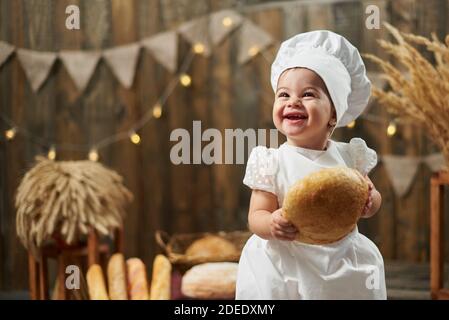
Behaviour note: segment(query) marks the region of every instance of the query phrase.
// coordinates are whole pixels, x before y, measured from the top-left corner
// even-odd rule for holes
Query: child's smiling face
[[[278,82],[273,109],[273,120],[277,129],[287,137],[288,143],[305,148],[321,150],[325,147],[330,129],[328,125],[331,119],[336,119],[335,112],[325,84],[321,78],[314,72],[305,68],[295,68],[287,70],[281,74]]]

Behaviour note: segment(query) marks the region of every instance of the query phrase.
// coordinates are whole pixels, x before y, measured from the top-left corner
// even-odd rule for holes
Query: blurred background
[[[28,254],[16,235],[14,197],[22,177],[33,164],[36,155],[49,156],[58,160],[82,160],[97,156],[97,161],[117,171],[124,179],[124,184],[135,196],[128,208],[124,226],[124,252],[126,256],[142,258],[150,274],[153,258],[160,250],[155,241],[155,230],[164,230],[169,234],[245,230],[250,192],[242,183],[246,165],[205,164],[175,165],[170,161],[170,133],[177,128],[186,128],[192,135],[192,121],[200,119],[202,129],[274,129],[271,115],[273,95],[269,80],[271,62],[281,42],[294,34],[317,29],[328,29],[343,35],[363,53],[372,53],[386,60],[391,59],[378,44],[377,39],[391,39],[386,28],[368,29],[366,7],[374,4],[379,10],[381,22],[387,21],[400,30],[428,37],[432,31],[442,40],[448,32],[449,0],[294,1],[222,0],[0,0],[0,40],[16,49],[0,65],[0,128],[2,133],[17,127],[13,138],[2,136],[0,143],[0,291],[6,293],[28,291]],[[360,222],[359,230],[374,241],[391,266],[387,285],[396,290],[407,290],[419,298],[428,298],[430,187],[431,168],[425,161],[440,150],[428,139],[424,130],[412,123],[400,123],[373,99],[363,116],[349,127],[337,129],[332,139],[347,142],[353,137],[361,137],[378,153],[380,161],[370,176],[383,198],[382,207],[375,217]],[[190,55],[200,34],[187,25],[224,9],[230,9],[241,18],[241,24],[209,46],[196,48],[197,54]],[[112,50],[101,58],[88,60],[95,65],[86,83],[77,85],[73,77],[86,80],[54,53],[64,50],[86,51],[107,50],[135,43],[141,44],[139,49],[122,50],[127,64]],[[413,162],[408,171],[396,172],[385,165],[391,154]],[[68,5],[78,5],[80,13],[80,29],[67,29]],[[168,31],[176,31],[176,42],[154,42],[145,47],[142,41]],[[366,60],[369,77],[379,88],[384,85],[374,64]],[[33,61],[40,61],[45,70],[33,69]],[[32,55],[36,52],[51,53],[41,59]],[[449,246],[445,246],[445,260],[449,261]],[[244,33],[243,26],[246,21],[252,22]],[[442,228],[448,233],[449,218]],[[30,49],[23,52],[19,59],[18,49]],[[285,139],[279,134],[279,144]]]

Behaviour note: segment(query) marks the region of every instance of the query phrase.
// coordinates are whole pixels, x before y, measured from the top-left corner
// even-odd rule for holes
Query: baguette
[[[171,296],[171,275],[172,267],[170,261],[163,255],[160,254],[155,257],[153,265],[153,269],[151,285],[150,300],[170,300]]]
[[[127,300],[126,272],[126,268],[124,256],[120,253],[115,253],[117,254],[112,255],[109,261],[108,265],[107,270],[109,289],[109,295],[111,300]]]
[[[128,295],[131,300],[149,300],[149,293],[147,279],[146,269],[144,263],[138,258],[131,258],[126,261],[127,270],[128,288]]]
[[[90,300],[109,300],[102,269],[98,264],[94,264],[88,268],[88,272],[87,270],[86,278]]]

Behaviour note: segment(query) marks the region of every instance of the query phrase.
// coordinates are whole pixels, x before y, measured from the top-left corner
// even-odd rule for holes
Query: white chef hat
[[[271,83],[274,91],[276,91],[278,81],[281,74],[286,70],[291,68],[300,67],[306,68],[315,72],[321,77],[325,84],[332,100],[336,111],[337,121],[336,127],[341,127],[345,126],[358,117],[366,107],[371,93],[371,84],[366,75],[366,70],[362,59],[357,49],[345,38],[333,32],[325,30],[319,30],[299,34],[283,42],[271,67]]]

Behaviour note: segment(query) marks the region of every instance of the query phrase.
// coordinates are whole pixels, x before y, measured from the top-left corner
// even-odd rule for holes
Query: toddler
[[[360,217],[368,218],[375,214],[381,206],[381,196],[367,175],[377,162],[376,152],[368,147],[362,139],[354,138],[348,143],[334,141],[330,139],[335,128],[345,126],[358,117],[367,105],[372,88],[363,62],[357,49],[343,37],[330,31],[321,30],[299,34],[282,43],[271,69],[271,82],[275,95],[273,110],[273,121],[278,131],[285,135],[287,141],[277,149],[260,146],[253,148],[249,158],[243,183],[252,189],[248,219],[249,228],[254,233],[244,247],[239,264],[236,289],[236,299],[386,299],[383,259],[375,244],[359,232],[356,226],[348,235],[334,243],[323,245],[306,244],[294,240],[299,230],[282,216],[282,205],[286,193],[295,182],[311,173],[324,168],[339,166],[347,166],[358,170],[363,174],[369,185],[369,197]]]

